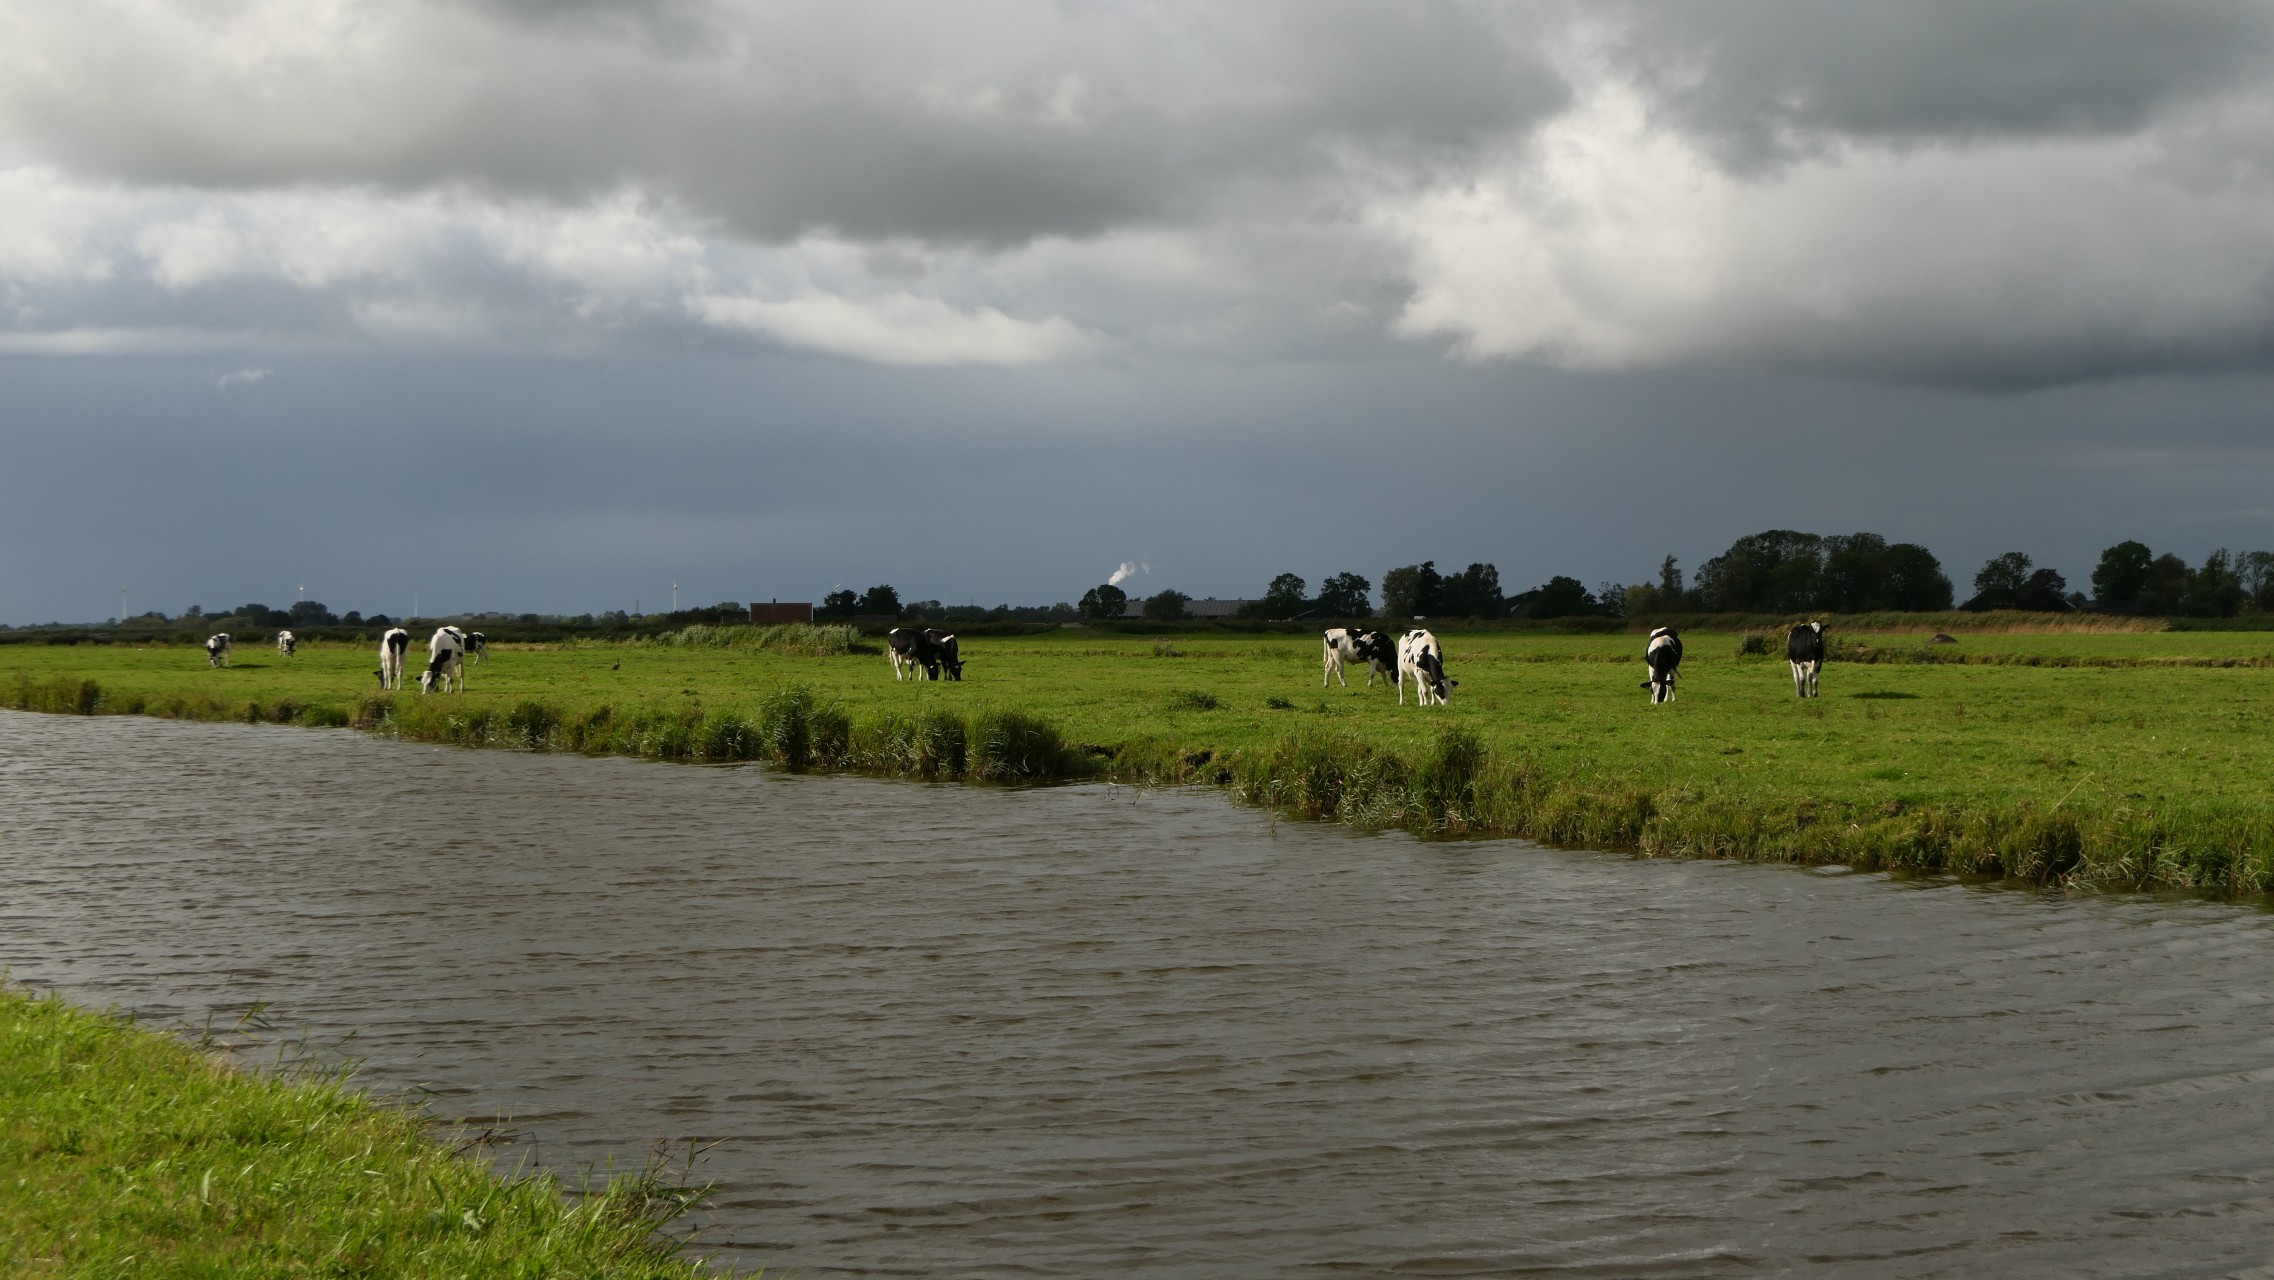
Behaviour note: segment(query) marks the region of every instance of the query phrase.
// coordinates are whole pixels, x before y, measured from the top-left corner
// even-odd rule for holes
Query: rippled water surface
[[[0,966],[85,1001],[193,1023],[265,1000],[278,1024],[352,1042],[377,1087],[430,1086],[446,1115],[506,1116],[548,1165],[638,1153],[657,1136],[715,1142],[703,1171],[719,1184],[703,1240],[727,1260],[811,1275],[1256,1277],[1342,1275],[2178,1276],[2244,1273],[2274,1254],[2274,1035],[2268,1028],[2274,921],[2251,906],[1925,886],[1725,864],[1635,862],[1492,842],[1440,844],[1273,822],[1211,794],[1091,787],[1014,791],[408,746],[345,732],[0,714]]]

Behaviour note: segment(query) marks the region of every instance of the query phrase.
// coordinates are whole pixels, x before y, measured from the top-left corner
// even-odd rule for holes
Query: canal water
[[[2180,1276],[2248,1274],[2274,1256],[2274,919],[2254,906],[2140,896],[2079,896],[1711,863],[1669,863],[1281,823],[1210,793],[1093,786],[1010,790],[413,746],[348,732],[0,713],[0,961],[17,980],[168,1023],[229,1025],[258,1001],[269,1023],[361,1055],[373,1087],[429,1090],[440,1114],[510,1124],[513,1161],[637,1163],[654,1139],[708,1144],[702,1247],[727,1262],[805,1276]]]

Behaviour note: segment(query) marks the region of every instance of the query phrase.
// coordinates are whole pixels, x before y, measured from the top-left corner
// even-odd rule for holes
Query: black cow
[[[939,679],[944,668],[947,679],[960,681],[963,668],[955,635],[931,629],[895,628],[888,634],[888,655],[897,679]]]
[[[1642,686],[1651,690],[1651,700],[1654,705],[1673,701],[1675,697],[1675,684],[1682,655],[1682,645],[1677,632],[1671,627],[1655,629],[1651,634],[1646,651],[1646,665],[1650,674]]]
[[[1824,624],[1819,621],[1793,626],[1788,637],[1788,656],[1795,685],[1796,697],[1807,698],[1819,696],[1818,683],[1825,656]]]
[[[1340,679],[1347,689],[1347,679],[1344,674],[1345,664],[1363,661],[1368,664],[1368,687],[1372,687],[1378,675],[1386,683],[1396,681],[1397,675],[1395,643],[1387,636],[1375,631],[1333,628],[1325,631],[1324,668],[1321,687],[1325,688],[1329,679]]]

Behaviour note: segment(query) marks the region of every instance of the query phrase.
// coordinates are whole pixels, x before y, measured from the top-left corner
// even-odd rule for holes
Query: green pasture
[[[1386,687],[1323,688],[1316,636],[1255,634],[1140,635],[1083,629],[964,639],[964,683],[896,683],[880,650],[827,656],[655,642],[503,648],[470,669],[469,694],[377,698],[371,645],[305,644],[294,658],[243,648],[231,669],[207,670],[202,651],[183,647],[15,646],[0,650],[0,706],[369,725],[425,740],[620,751],[689,758],[780,758],[825,766],[996,777],[1095,775],[1138,781],[1212,781],[1294,813],[1447,832],[1509,832],[1566,844],[1670,854],[1775,858],[2110,883],[2274,890],[2274,808],[2265,801],[2274,750],[2274,632],[1964,631],[1955,644],[1930,644],[1931,629],[1833,630],[1841,658],[1827,666],[1820,700],[1796,701],[1781,651],[1741,656],[1738,633],[1687,630],[1679,702],[1654,708],[1642,688],[1641,636],[1440,630],[1457,687],[1447,708],[1402,707]],[[912,744],[927,733],[969,738],[1037,722],[1057,737],[1042,764],[982,773]],[[782,700],[795,695],[823,727],[810,754],[770,749]]]
[[[455,1143],[472,1135],[435,1130],[417,1115],[347,1088],[336,1071],[287,1079],[239,1071],[195,1047],[128,1023],[13,990],[0,990],[0,1272],[10,1277],[616,1277],[622,1280],[689,1280],[714,1274],[656,1231],[690,1207],[694,1195],[654,1169],[593,1181],[573,1203],[551,1176],[500,1177]]]

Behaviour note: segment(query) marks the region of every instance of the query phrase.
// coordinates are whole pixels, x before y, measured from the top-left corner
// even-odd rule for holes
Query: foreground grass
[[[497,1277],[689,1280],[707,1273],[656,1231],[688,1207],[688,1195],[648,1174],[619,1177],[572,1204],[551,1177],[503,1178],[436,1141],[421,1116],[371,1100],[334,1077],[285,1081],[243,1073],[167,1036],[18,991],[0,989],[0,1273],[12,1277]]]
[[[1446,834],[1518,834],[1561,845],[1664,855],[1780,860],[2118,886],[2273,891],[2274,632],[2017,631],[1972,620],[1956,645],[1927,644],[1933,627],[1841,628],[1822,700],[1796,702],[1780,654],[1741,655],[1741,635],[1689,630],[1680,703],[1652,708],[1640,691],[1639,637],[1443,631],[1456,688],[1451,707],[1422,712],[1378,688],[1320,689],[1317,639],[1277,635],[1145,636],[1074,630],[967,640],[965,684],[895,684],[880,654],[823,655],[705,644],[506,649],[471,671],[475,691],[462,697],[377,696],[365,647],[308,646],[293,660],[250,651],[231,670],[207,671],[201,652],[177,647],[12,647],[0,657],[0,706],[366,726],[414,740],[862,770],[915,776],[1009,781],[1085,777],[1213,783],[1291,814]]]

